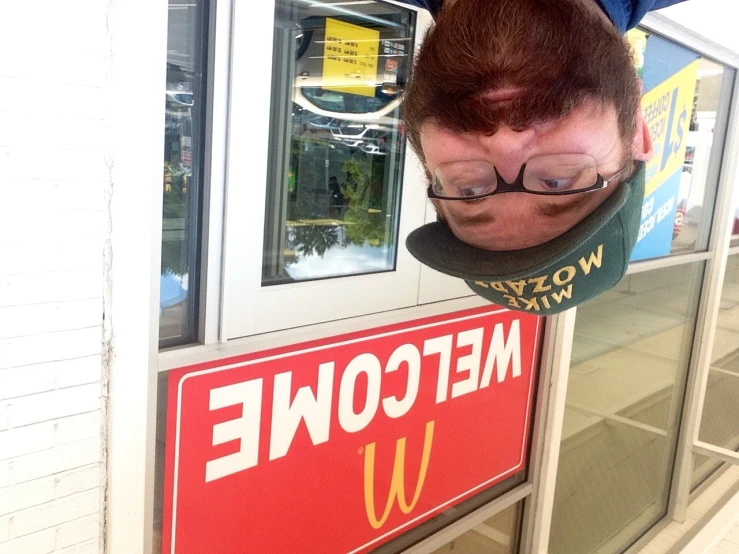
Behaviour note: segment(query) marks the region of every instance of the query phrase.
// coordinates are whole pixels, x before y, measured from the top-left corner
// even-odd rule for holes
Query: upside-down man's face
[[[649,159],[652,144],[639,107],[640,88],[627,45],[610,23],[579,0],[458,0],[445,8],[423,43],[405,105],[409,139],[423,160],[430,181],[441,191],[453,190],[456,197],[488,190],[498,174],[505,183],[515,183],[525,163],[536,182],[527,174],[527,189],[548,191],[567,190],[579,179],[596,179],[590,175],[574,178],[573,165],[581,159],[592,160],[597,171],[609,183],[606,188],[566,195],[548,195],[512,192],[471,200],[434,200],[438,212],[459,239],[478,248],[489,250],[517,250],[545,243],[567,231],[589,214],[614,191],[620,180],[627,179],[633,161]]]

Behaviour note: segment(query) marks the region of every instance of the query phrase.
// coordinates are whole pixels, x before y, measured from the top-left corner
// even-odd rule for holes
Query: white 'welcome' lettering
[[[321,363],[317,369],[315,395],[311,386],[302,386],[292,395],[293,371],[285,371],[274,376],[268,452],[269,461],[286,456],[303,421],[313,446],[330,441],[333,409],[343,432],[354,433],[362,431],[372,422],[380,408],[388,418],[400,418],[409,412],[417,400],[423,375],[436,378],[435,403],[440,403],[489,387],[495,370],[497,384],[509,378],[521,377],[520,320],[514,320],[507,335],[503,323],[496,323],[483,364],[484,327],[426,339],[423,345],[423,353],[413,344],[401,344],[391,354],[384,368],[378,357],[371,353],[360,353],[352,359],[341,374],[336,402],[334,403],[335,361]],[[205,481],[210,482],[245,470],[258,465],[262,416],[264,378],[250,380],[210,390],[209,411],[217,410],[231,406],[241,406],[241,417],[214,424],[212,446],[239,441],[239,451],[205,462]],[[402,394],[382,395],[382,375],[405,369],[405,389]],[[355,412],[356,387],[360,377],[367,382],[363,405]],[[456,353],[454,373],[462,378],[450,384],[452,359]],[[422,372],[422,363],[431,364],[430,371]]]

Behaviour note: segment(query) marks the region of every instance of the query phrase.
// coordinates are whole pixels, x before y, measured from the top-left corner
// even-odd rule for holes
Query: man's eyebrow
[[[474,214],[457,213],[454,217],[455,222],[459,225],[465,226],[472,225],[489,223],[495,221],[495,217],[492,210],[485,210]]]
[[[580,207],[588,202],[588,198],[587,193],[580,194],[574,199],[566,203],[561,203],[549,202],[537,205],[536,209],[539,215],[552,218],[557,217],[570,212],[578,210]]]

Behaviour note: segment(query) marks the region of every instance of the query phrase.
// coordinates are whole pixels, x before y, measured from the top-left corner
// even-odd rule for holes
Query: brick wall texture
[[[101,495],[101,366],[105,157],[105,105],[110,46],[106,31],[106,3],[98,0],[42,1],[0,3],[0,131],[0,554],[98,553]]]

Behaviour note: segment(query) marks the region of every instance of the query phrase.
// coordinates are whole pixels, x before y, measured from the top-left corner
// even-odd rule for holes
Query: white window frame
[[[451,277],[422,264],[421,270],[418,297],[418,304],[424,304],[475,295],[463,279]],[[432,203],[427,199],[426,207],[426,211],[424,223],[430,223],[437,220],[437,213]]]
[[[461,281],[425,269],[405,248],[405,240],[411,231],[433,217],[427,209],[422,165],[410,147],[406,147],[402,191],[397,214],[399,218],[396,267],[394,271],[262,287],[262,265],[268,161],[268,144],[271,91],[269,86],[254,86],[254,75],[263,75],[262,83],[271,83],[272,55],[254,56],[254,44],[272,45],[275,4],[273,0],[248,5],[244,10],[237,3],[234,11],[232,53],[225,205],[224,292],[222,299],[221,341],[392,310],[472,294]],[[399,2],[388,2],[417,12],[415,48],[419,47],[424,32],[433,22],[427,12]]]

